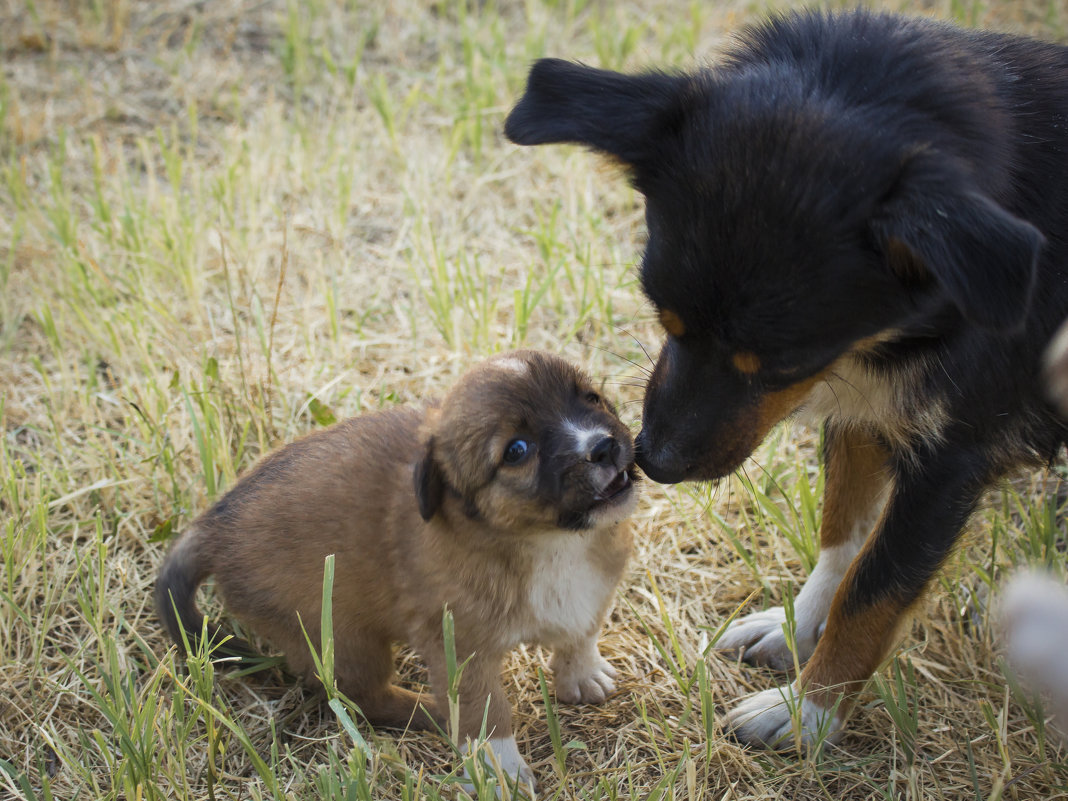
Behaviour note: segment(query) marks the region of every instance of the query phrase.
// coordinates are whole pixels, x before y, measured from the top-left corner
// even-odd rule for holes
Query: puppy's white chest
[[[614,585],[590,559],[587,543],[582,535],[568,534],[548,535],[535,551],[528,598],[532,627],[530,639],[538,640],[546,644],[588,634],[599,626],[601,611]]]

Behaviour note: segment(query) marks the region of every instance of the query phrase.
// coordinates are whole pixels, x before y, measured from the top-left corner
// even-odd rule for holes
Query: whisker
[[[590,347],[610,355],[633,366],[648,377],[652,375],[652,371],[644,366],[635,361],[613,351],[611,349],[594,344]],[[647,357],[648,352],[638,343]]]
[[[835,371],[831,371],[829,374],[849,387],[861,397],[869,407],[869,411],[875,416],[876,412],[875,408],[867,396],[862,390]],[[838,401],[838,397],[833,388],[828,381],[828,386],[835,395],[836,401]],[[839,400],[839,410],[841,413],[841,405]]]
[[[785,498],[787,495],[783,487],[775,478],[771,472],[755,459],[750,457],[749,461],[750,461],[763,472],[766,477],[770,480],[771,484],[779,494]],[[793,510],[792,504],[787,505]],[[796,518],[796,511],[794,511],[794,515]]]
[[[645,346],[630,330],[618,325],[613,326],[628,336],[629,336],[642,351],[651,364],[655,365],[655,361]]]
[[[748,483],[749,486],[754,486],[754,483],[748,473],[746,469],[746,464],[748,463],[743,463],[737,470],[742,473]]]

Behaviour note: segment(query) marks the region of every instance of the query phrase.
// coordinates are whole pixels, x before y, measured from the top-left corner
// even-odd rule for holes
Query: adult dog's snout
[[[669,449],[660,447],[651,442],[646,429],[642,429],[635,441],[635,459],[638,466],[648,478],[657,483],[666,484],[678,483],[686,479],[690,466],[675,458]]]

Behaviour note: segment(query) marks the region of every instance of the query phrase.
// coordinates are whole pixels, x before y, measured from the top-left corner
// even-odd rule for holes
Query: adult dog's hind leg
[[[794,601],[795,642],[798,662],[803,664],[811,655],[822,632],[833,597],[848,568],[875,526],[884,506],[890,482],[885,448],[866,430],[856,427],[849,428],[828,424],[825,431],[824,460],[826,478],[820,534],[821,548],[817,564]],[[715,647],[722,651],[740,653],[745,661],[786,671],[795,663],[784,630],[786,615],[783,607],[773,607],[738,619],[727,628]]]

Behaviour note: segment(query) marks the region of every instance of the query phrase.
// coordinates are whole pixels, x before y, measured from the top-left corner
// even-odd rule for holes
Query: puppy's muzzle
[[[632,486],[631,466],[622,460],[623,446],[618,439],[609,435],[598,439],[585,455],[586,461],[596,466],[603,477],[604,484],[594,494],[594,504],[610,502],[627,494]]]
[[[615,464],[619,457],[621,450],[620,442],[611,436],[605,436],[596,443],[586,456],[587,461],[599,464]]]

